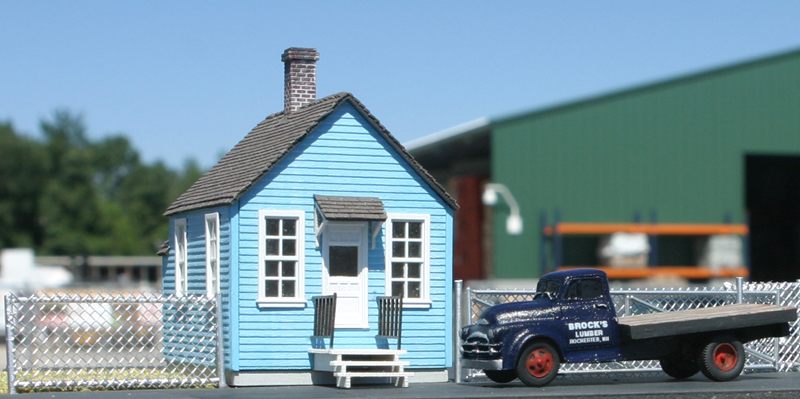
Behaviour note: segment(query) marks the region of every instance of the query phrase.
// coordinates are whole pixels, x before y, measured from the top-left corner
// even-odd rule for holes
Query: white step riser
[[[331,361],[330,364],[332,366],[368,366],[385,367],[389,366],[396,367],[405,367],[410,365],[410,362],[406,361],[353,361],[343,360],[341,361]]]
[[[408,387],[408,378],[414,375],[414,373],[390,373],[393,375],[387,375],[387,373],[334,373],[334,377],[336,377],[338,388],[343,388],[347,389],[351,388],[351,379],[357,377],[395,378],[395,383],[393,384],[397,387]]]
[[[375,349],[309,349],[308,353],[317,354],[342,355],[401,355],[408,354],[406,350]]]
[[[332,372],[337,382],[337,388],[351,388],[351,378],[360,378],[364,377],[375,378],[395,378],[395,386],[402,387],[408,387],[408,378],[415,374],[404,371],[404,367],[409,366],[410,362],[398,360],[399,355],[406,354],[406,350],[394,350],[330,349],[325,350],[313,349],[308,351],[314,355],[314,370]],[[377,371],[373,370],[353,371],[348,371],[348,367],[379,367],[384,368],[391,367],[393,371]],[[344,356],[351,356],[368,357],[355,360],[343,360]],[[374,360],[368,358],[372,356]]]
[[[342,372],[340,373],[332,373],[336,377],[377,377],[379,378],[384,377],[389,378],[408,377],[412,377],[415,373],[397,372]]]

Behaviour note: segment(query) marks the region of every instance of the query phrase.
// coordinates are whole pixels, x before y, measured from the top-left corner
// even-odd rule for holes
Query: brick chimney
[[[288,114],[311,102],[316,101],[316,62],[319,58],[319,54],[316,49],[291,47],[285,50],[282,56],[282,60],[285,65],[285,86],[284,101],[285,105],[284,112]]]

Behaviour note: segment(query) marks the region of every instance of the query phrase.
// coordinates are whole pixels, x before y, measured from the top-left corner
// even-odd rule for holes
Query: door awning
[[[387,217],[382,201],[376,197],[355,197],[314,195],[316,204],[315,215],[315,235],[316,246],[319,247],[320,243],[319,239],[328,221],[368,221],[371,227],[372,245],[373,250],[376,246],[376,239],[383,223]]]
[[[331,221],[385,221],[387,217],[382,201],[376,197],[355,197],[314,195],[319,210],[324,218]]]

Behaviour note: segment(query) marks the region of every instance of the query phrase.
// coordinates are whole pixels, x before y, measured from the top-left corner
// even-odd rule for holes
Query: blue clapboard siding
[[[215,212],[219,214],[220,274],[220,290],[222,294],[223,320],[223,337],[230,337],[232,329],[230,314],[231,304],[230,295],[225,294],[230,291],[230,272],[232,247],[230,215],[228,207],[219,207],[204,210],[189,212],[172,217],[170,221],[170,251],[162,268],[163,290],[166,295],[175,294],[175,255],[174,228],[176,219],[186,219],[188,247],[187,253],[188,283],[188,295],[206,295],[206,254],[205,215]],[[185,362],[191,364],[213,365],[214,357],[212,346],[208,344],[209,337],[217,333],[208,329],[214,321],[201,309],[172,304],[164,307],[164,350],[167,360]],[[231,340],[225,339],[224,344],[226,367],[230,367],[231,351]]]
[[[430,298],[434,304],[428,309],[404,309],[403,347],[409,353],[403,358],[411,362],[411,368],[427,368],[440,369],[451,366],[451,352],[452,276],[451,271],[452,211],[367,121],[348,102],[336,110],[267,175],[245,194],[234,208],[237,217],[238,253],[233,261],[237,266],[230,312],[234,317],[231,324],[231,362],[233,371],[286,370],[308,370],[311,365],[308,353],[313,327],[313,312],[311,297],[322,293],[322,253],[315,246],[313,223],[313,195],[361,196],[380,197],[388,213],[431,214],[430,239]],[[258,285],[258,213],[261,209],[305,211],[305,293],[307,304],[303,309],[259,308],[256,304]],[[384,230],[379,236],[374,250],[370,248],[368,258],[369,282],[369,330],[336,330],[336,348],[375,348],[378,316],[376,297],[385,295]]]

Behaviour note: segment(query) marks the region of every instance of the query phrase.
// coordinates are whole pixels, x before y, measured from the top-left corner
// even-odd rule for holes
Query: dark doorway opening
[[[794,281],[800,278],[800,156],[748,155],[745,158],[746,208],[749,216],[750,236],[750,257],[751,281]]]

